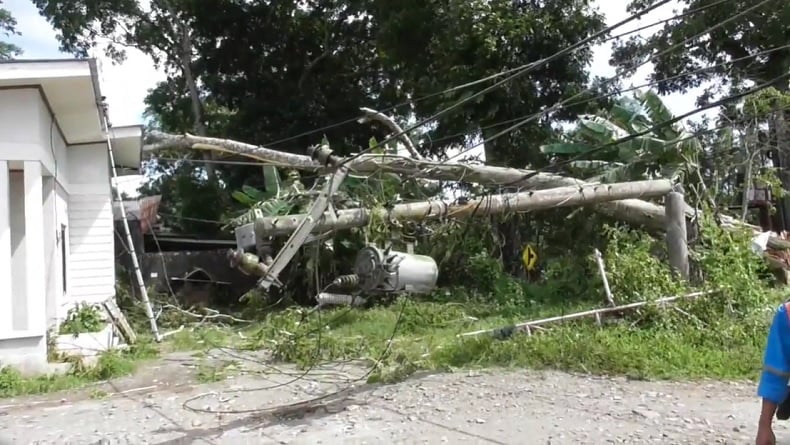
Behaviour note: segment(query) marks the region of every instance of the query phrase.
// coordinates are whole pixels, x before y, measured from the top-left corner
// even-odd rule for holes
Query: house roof
[[[43,99],[54,117],[61,135],[68,145],[105,142],[107,137],[106,114],[98,78],[98,70],[95,58],[83,59],[16,60],[0,62],[0,87],[34,87],[40,89]],[[142,126],[110,127],[109,134],[113,143],[114,155],[117,167],[136,170],[140,169],[142,145]]]

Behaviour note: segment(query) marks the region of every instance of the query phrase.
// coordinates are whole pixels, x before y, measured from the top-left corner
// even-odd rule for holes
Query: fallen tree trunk
[[[396,205],[391,209],[355,209],[339,210],[336,215],[327,212],[316,225],[313,232],[323,232],[366,226],[372,217],[419,221],[434,218],[461,218],[473,216],[484,216],[512,211],[520,212],[559,207],[576,206],[637,197],[650,197],[663,196],[673,189],[670,180],[652,180],[635,182],[562,187],[544,190],[494,195],[460,204],[451,204],[441,201],[427,201]],[[254,230],[257,237],[263,238],[291,234],[307,215],[288,215],[290,216],[258,218],[254,224]]]
[[[379,171],[418,178],[445,181],[461,181],[489,186],[507,185],[533,190],[567,186],[581,186],[589,184],[581,180],[550,173],[538,173],[526,179],[524,177],[536,172],[530,170],[491,166],[454,163],[445,163],[388,155],[366,155],[358,158],[348,165],[352,173],[369,174]],[[158,132],[152,132],[147,135],[145,151],[153,152],[166,149],[194,149],[213,150],[247,157],[279,166],[315,171],[322,171],[323,167],[305,155],[299,155],[266,148],[231,140],[189,135],[175,135]],[[600,203],[595,206],[596,210],[617,220],[659,231],[665,230],[665,216],[663,206],[637,199],[625,199],[617,201]],[[690,209],[687,213],[691,214],[694,210]]]

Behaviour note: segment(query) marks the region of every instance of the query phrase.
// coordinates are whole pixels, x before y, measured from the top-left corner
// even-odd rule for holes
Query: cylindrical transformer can
[[[355,262],[354,273],[360,278],[360,288],[365,291],[372,292],[405,292],[421,294],[430,292],[435,289],[438,278],[438,266],[432,257],[395,251],[385,251],[369,245],[359,252]]]

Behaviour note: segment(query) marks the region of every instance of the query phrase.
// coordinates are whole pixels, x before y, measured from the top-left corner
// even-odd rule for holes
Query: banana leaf
[[[652,91],[648,90],[637,94],[637,98],[641,101],[651,121],[653,126],[672,120],[674,116],[670,110],[666,106],[658,95]],[[657,130],[657,133],[666,139],[676,139],[679,133],[670,125]]]
[[[580,126],[579,131],[591,135],[597,135],[599,142],[620,139],[628,136],[629,132],[625,129],[620,127],[615,123],[603,117],[597,116],[590,117],[584,117],[580,119]]]
[[[247,185],[243,185],[241,191],[256,202],[262,201],[268,199],[265,192],[257,189],[253,187]]]
[[[259,202],[256,200],[245,193],[241,191],[234,191],[230,194],[235,200],[242,204],[250,207]]]
[[[280,196],[281,190],[281,181],[277,167],[270,165],[264,165],[263,169],[265,192],[266,197],[263,199],[269,199]]]
[[[551,155],[579,155],[593,150],[596,146],[581,143],[563,142],[558,143],[548,144],[540,146],[541,153]]]

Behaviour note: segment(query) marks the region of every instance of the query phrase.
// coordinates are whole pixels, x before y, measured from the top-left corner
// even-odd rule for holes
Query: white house
[[[99,303],[115,295],[114,233],[108,139],[119,171],[140,170],[143,126],[106,128],[107,118],[99,86],[97,67],[94,59],[64,60],[26,60],[0,63],[0,366],[11,365],[31,370],[45,369],[47,358],[47,330],[57,326],[76,302]]]

